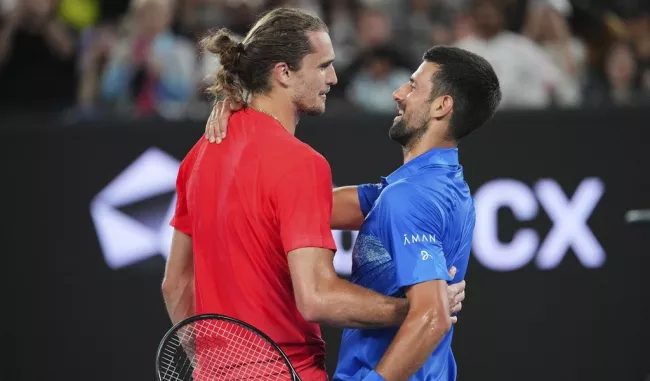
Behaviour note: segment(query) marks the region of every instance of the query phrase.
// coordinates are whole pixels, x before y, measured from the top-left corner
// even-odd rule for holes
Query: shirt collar
[[[458,148],[434,148],[418,156],[402,166],[386,177],[381,178],[383,184],[386,185],[408,177],[415,174],[426,167],[435,166],[455,166],[459,165],[458,154]]]

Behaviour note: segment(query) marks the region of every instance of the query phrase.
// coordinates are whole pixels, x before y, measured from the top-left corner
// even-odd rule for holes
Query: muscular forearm
[[[393,326],[399,326],[404,320],[408,312],[408,303],[407,299],[388,297],[338,278],[318,294],[317,300],[316,315],[312,320],[325,324],[347,328],[377,328]]]
[[[173,325],[193,315],[195,311],[195,306],[194,302],[195,298],[194,291],[194,279],[193,274],[191,275],[182,277],[173,281],[166,281],[163,284],[163,295],[167,310]]]
[[[375,370],[387,381],[405,381],[417,371],[432,354],[450,328],[451,324],[449,317],[440,311],[439,315],[428,313],[410,312]]]

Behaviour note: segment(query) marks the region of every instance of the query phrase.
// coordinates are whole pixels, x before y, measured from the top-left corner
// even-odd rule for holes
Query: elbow
[[[315,294],[306,295],[296,298],[297,307],[299,311],[305,320],[312,323],[323,323],[326,319],[320,298]]]
[[[163,280],[161,287],[161,289],[164,299],[167,300],[172,298],[174,294],[181,290],[188,284],[192,281],[191,277],[184,274],[180,276],[166,276]]]
[[[176,287],[176,286],[175,282],[171,279],[167,277],[165,277],[162,283],[161,288],[162,293],[165,300],[166,300],[172,295],[173,291]]]

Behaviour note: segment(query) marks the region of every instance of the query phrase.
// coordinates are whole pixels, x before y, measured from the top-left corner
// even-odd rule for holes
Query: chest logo
[[[437,243],[436,237],[435,235],[427,234],[423,234],[417,235],[419,234],[412,235],[404,234],[404,238],[403,243],[404,246],[409,245],[414,243],[425,242]]]

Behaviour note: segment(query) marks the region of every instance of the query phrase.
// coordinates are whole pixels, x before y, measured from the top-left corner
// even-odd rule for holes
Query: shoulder
[[[410,179],[403,180],[387,185],[382,193],[382,197],[391,201],[398,201],[409,204],[414,203],[433,202],[437,202],[444,198],[441,189],[445,187],[445,184],[441,183],[432,184],[424,183]]]
[[[296,139],[297,143],[291,144],[285,152],[291,154],[287,158],[289,161],[286,172],[294,172],[299,173],[312,172],[320,176],[326,175],[331,177],[331,169],[329,163],[324,156],[305,143],[301,142]]]
[[[467,198],[458,194],[459,189],[450,181],[423,182],[406,179],[394,183],[387,186],[382,192],[377,202],[384,213],[390,214],[390,217],[414,217],[421,219],[435,218],[437,220],[446,216],[458,207],[461,198]]]
[[[177,181],[186,181],[194,167],[195,163],[196,163],[198,154],[202,147],[205,143],[205,139],[201,138],[195,144],[186,155],[182,160],[179,166],[178,170]],[[154,154],[160,155],[159,151]]]
[[[199,153],[203,147],[207,142],[203,137],[201,137],[188,152],[182,161],[182,164],[189,165],[193,164],[196,160]]]
[[[417,196],[416,186],[413,182],[406,180],[401,180],[394,183],[387,185],[382,192],[382,200],[393,201],[398,201],[405,200],[412,196]]]
[[[389,210],[393,213],[403,214],[404,213],[415,213],[424,212],[430,209],[434,205],[440,202],[441,198],[438,192],[423,186],[422,184],[405,179],[388,185],[382,192],[379,198],[378,202],[384,210]]]

